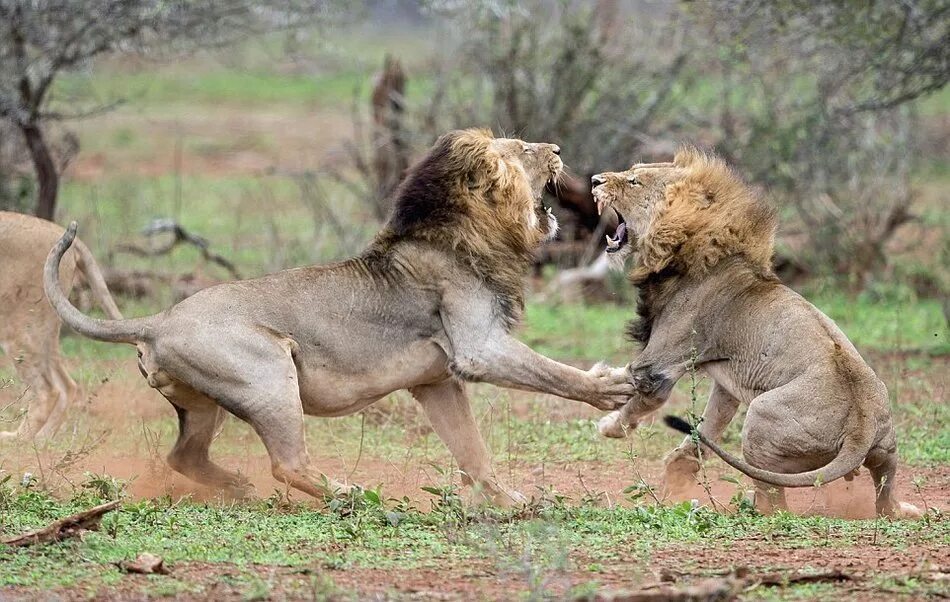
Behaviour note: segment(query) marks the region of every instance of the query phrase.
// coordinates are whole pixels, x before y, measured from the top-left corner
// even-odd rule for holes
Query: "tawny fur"
[[[303,415],[338,416],[355,413],[395,390],[408,389],[421,404],[434,429],[454,455],[466,483],[473,484],[483,497],[500,505],[521,502],[525,498],[498,482],[469,404],[463,381],[478,381],[581,400],[601,409],[620,408],[633,392],[624,370],[597,366],[585,372],[540,356],[508,334],[522,311],[524,282],[533,249],[556,232],[556,221],[540,200],[545,184],[561,172],[557,146],[494,138],[485,130],[463,130],[445,134],[411,170],[395,194],[393,215],[368,249],[358,257],[332,265],[307,267],[208,288],[157,315],[125,321],[92,320],[71,306],[58,285],[58,262],[75,231],[73,227],[51,252],[45,274],[46,292],[60,316],[79,333],[102,340],[131,343],[138,347],[140,368],[147,381],[172,403],[179,417],[179,438],[168,458],[170,466],[197,481],[243,493],[249,486],[246,479],[215,464],[209,459],[209,447],[216,428],[226,411],[251,424],[267,447],[274,477],[316,497],[340,486],[312,467],[304,436]]]
[[[42,272],[48,249],[63,234],[63,228],[51,222],[20,213],[0,212],[0,265],[2,269],[0,280],[0,347],[16,371],[25,390],[22,399],[26,406],[26,413],[16,430],[0,432],[0,439],[42,439],[53,435],[60,426],[68,408],[78,395],[78,387],[69,375],[61,359],[59,344],[60,320],[47,301],[43,289]],[[89,284],[94,297],[109,317],[116,319],[123,318],[107,289],[100,270],[85,245],[77,241],[74,249],[63,260],[59,272],[67,293],[72,287],[77,275],[83,275]]]
[[[782,487],[808,487],[851,475],[862,463],[870,469],[877,489],[876,506],[879,513],[892,516],[917,514],[916,509],[893,498],[893,483],[897,465],[896,441],[885,387],[836,325],[815,307],[779,282],[771,267],[776,220],[774,211],[719,158],[688,148],[678,152],[672,164],[640,164],[625,172],[597,174],[594,194],[600,206],[618,211],[629,233],[626,244],[612,253],[620,261],[632,256],[631,281],[639,287],[638,320],[631,325],[630,335],[646,347],[629,369],[637,394],[623,409],[604,418],[598,426],[604,435],[621,437],[642,418],[664,404],[674,384],[692,366],[706,371],[715,383],[698,431],[703,441],[729,464],[756,479],[756,505],[765,512],[786,505]],[[689,437],[667,458],[666,487],[672,493],[691,484],[699,467],[696,446]],[[715,442],[742,403],[750,404],[743,429],[743,461],[725,452]]]

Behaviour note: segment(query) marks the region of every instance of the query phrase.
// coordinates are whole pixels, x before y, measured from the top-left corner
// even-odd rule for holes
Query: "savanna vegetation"
[[[550,357],[585,368],[597,361],[626,364],[638,351],[623,335],[637,296],[620,274],[597,276],[579,291],[563,291],[557,275],[595,261],[606,226],[584,208],[590,173],[668,157],[682,140],[720,152],[780,208],[777,263],[781,276],[839,324],[888,387],[903,460],[897,485],[903,497],[926,511],[921,520],[875,519],[868,475],[790,494],[793,512],[759,516],[748,502],[749,481],[717,460],[704,462],[704,482],[687,499],[662,500],[662,457],[680,440],[657,420],[621,442],[596,435],[597,414],[582,404],[479,385],[474,388],[476,413],[500,474],[532,500],[525,508],[505,511],[471,505],[450,457],[409,395],[395,394],[353,417],[307,420],[308,439],[318,467],[362,489],[327,500],[311,500],[273,481],[264,447],[246,424],[230,418],[212,447],[213,456],[252,479],[255,497],[230,500],[173,472],[163,461],[178,429],[174,411],[136,372],[134,349],[63,334],[63,354],[84,395],[52,441],[0,445],[0,538],[7,538],[112,499],[123,501],[96,529],[45,546],[0,546],[0,598],[422,599],[592,599],[621,591],[662,592],[694,587],[744,599],[917,599],[947,596],[950,484],[950,436],[948,308],[950,95],[947,90],[950,7],[940,1],[890,2],[553,2],[524,2],[370,2],[356,10],[334,5],[311,18],[307,2],[286,2],[287,18],[261,22],[256,3],[238,3],[239,37],[197,19],[189,38],[161,40],[175,14],[146,13],[152,23],[58,68],[31,116],[0,106],[0,209],[33,212],[47,191],[22,129],[40,126],[55,178],[55,222],[79,221],[80,235],[102,263],[125,315],[150,314],[210,283],[345,257],[359,251],[379,227],[397,163],[378,164],[380,149],[411,161],[445,129],[475,125],[561,145],[571,178],[551,194],[565,230],[532,279],[521,340]],[[0,431],[19,420],[29,393],[6,363],[0,369]],[[701,412],[710,382],[697,373],[682,380],[667,409],[675,413]],[[187,241],[160,253],[171,235],[154,221],[167,219],[204,240],[218,262]],[[8,76],[15,56],[0,49],[0,99],[19,93]],[[381,69],[397,65],[403,81],[387,84],[385,102],[372,104]],[[143,552],[162,557],[162,570],[142,575],[129,568]],[[741,414],[723,437],[729,449],[740,449]]]

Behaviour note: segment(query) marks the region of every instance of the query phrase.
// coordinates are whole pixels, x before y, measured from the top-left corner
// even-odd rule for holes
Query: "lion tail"
[[[74,220],[50,252],[46,261],[43,278],[45,292],[52,306],[63,322],[82,335],[101,341],[135,344],[146,339],[150,324],[154,318],[150,317],[135,319],[95,319],[84,314],[72,304],[62,290],[59,273],[61,259],[74,242],[78,226]],[[93,290],[104,309],[112,317],[122,317],[113,300],[97,267],[89,271],[90,265],[96,266],[91,260],[91,253],[86,257],[88,250],[84,250],[84,246],[79,246],[79,253],[83,268]]]
[[[666,415],[663,422],[669,427],[685,434],[695,434],[701,442],[713,451],[728,465],[756,480],[780,487],[805,487],[818,485],[830,482],[846,476],[861,466],[870,450],[871,442],[863,433],[866,429],[850,436],[846,435],[841,449],[836,457],[823,467],[811,471],[790,474],[773,472],[754,467],[721,448],[718,444],[710,440],[701,432],[693,429],[689,423],[677,416]]]
[[[123,320],[124,318],[117,306],[108,288],[102,273],[91,252],[81,240],[76,240],[75,244],[78,255],[78,265],[99,306],[111,320]]]

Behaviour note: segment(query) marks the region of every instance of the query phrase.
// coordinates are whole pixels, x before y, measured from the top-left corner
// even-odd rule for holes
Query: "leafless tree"
[[[589,176],[596,170],[627,167],[631,161],[649,154],[652,143],[669,132],[668,110],[692,77],[684,70],[689,52],[675,2],[650,4],[649,10],[623,11],[615,0],[584,2],[529,0],[520,2],[440,3],[440,13],[450,20],[446,46],[436,66],[435,86],[427,104],[416,111],[422,114],[419,130],[427,140],[448,128],[490,124],[497,132],[538,140],[554,141],[566,148],[572,173],[555,192],[563,209],[568,209],[586,235],[595,229],[599,221],[589,189]]]
[[[61,73],[81,68],[97,57],[112,52],[182,52],[229,42],[252,33],[294,26],[333,14],[343,2],[311,0],[279,0],[267,3],[248,0],[220,0],[213,2],[193,2],[182,0],[0,0],[0,117],[9,120],[21,133],[32,161],[37,181],[36,215],[48,219],[54,216],[60,175],[45,132],[45,123],[90,115],[109,109],[113,104],[79,106],[50,102],[54,83]]]
[[[797,0],[727,0],[716,3],[696,3],[688,7],[708,45],[706,67],[717,92],[715,101],[703,107],[717,150],[743,169],[752,180],[769,188],[774,198],[791,209],[796,218],[782,237],[799,265],[848,278],[854,288],[862,288],[887,263],[884,248],[900,226],[913,218],[910,207],[915,195],[909,183],[915,115],[909,101],[943,87],[950,75],[950,4],[944,0],[878,1],[812,3]]]
[[[711,6],[701,6],[701,10],[714,10],[716,19],[731,30],[734,43],[756,43],[764,35],[804,58],[817,58],[813,65],[825,89],[823,95],[835,98],[834,110],[843,114],[893,108],[942,88],[950,79],[950,2],[943,0],[858,0],[834,2],[814,2],[810,0],[726,0]]]

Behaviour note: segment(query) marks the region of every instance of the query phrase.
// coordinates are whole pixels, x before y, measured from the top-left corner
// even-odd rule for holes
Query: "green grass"
[[[55,81],[53,98],[69,106],[102,104],[118,100],[133,108],[176,112],[202,106],[228,105],[263,110],[350,106],[357,91],[366,95],[371,87],[373,74],[379,70],[387,53],[399,57],[411,72],[407,93],[412,100],[423,99],[429,86],[428,77],[412,69],[428,56],[434,43],[430,36],[400,29],[349,28],[345,31],[333,30],[311,31],[294,50],[301,64],[290,61],[285,36],[279,33],[251,39],[217,51],[200,51],[183,60],[160,63],[137,58],[115,57],[97,62],[89,70],[64,74]]]
[[[265,71],[253,72],[226,68],[200,73],[188,68],[163,67],[159,69],[132,73],[95,71],[88,75],[69,75],[57,80],[56,94],[70,98],[87,98],[120,99],[127,105],[138,108],[160,108],[164,110],[184,106],[226,104],[263,109],[272,108],[276,105],[305,107],[332,106],[349,103],[357,90],[368,88],[371,71],[347,71],[316,75],[294,74],[282,74]]]
[[[814,291],[803,290],[805,297],[835,321],[860,351],[894,352],[904,350],[912,350],[940,354],[950,353],[947,325],[938,299],[918,299],[897,288],[853,296],[834,288],[816,288]],[[638,349],[624,336],[626,323],[635,317],[635,302],[626,305],[528,304],[522,339],[544,354],[562,358],[629,360]]]
[[[666,507],[647,505],[605,508],[590,505],[568,506],[554,497],[534,503],[525,514],[479,509],[462,505],[452,490],[446,490],[431,512],[421,512],[403,500],[385,500],[375,490],[333,500],[326,508],[282,503],[273,498],[258,503],[216,506],[164,499],[125,503],[121,509],[105,516],[100,531],[55,544],[18,549],[0,547],[0,585],[34,588],[79,588],[91,594],[101,587],[119,583],[124,578],[116,565],[146,551],[163,557],[171,570],[171,577],[160,578],[163,589],[202,588],[202,584],[175,583],[176,568],[184,563],[210,563],[221,566],[221,573],[249,571],[259,565],[319,570],[445,567],[448,571],[473,563],[512,567],[528,563],[536,572],[568,567],[588,571],[595,582],[599,567],[624,562],[633,555],[648,559],[653,551],[672,545],[705,545],[709,542],[764,538],[783,548],[852,546],[866,541],[873,532],[878,546],[898,548],[913,544],[938,545],[950,544],[950,523],[941,520],[905,521],[851,521],[780,514],[768,517],[746,512],[728,515],[691,507],[689,503]],[[0,490],[0,534],[19,533],[102,501],[91,488],[81,486],[71,499],[59,500],[34,489],[4,484]],[[261,585],[245,575],[243,584],[248,592]]]

